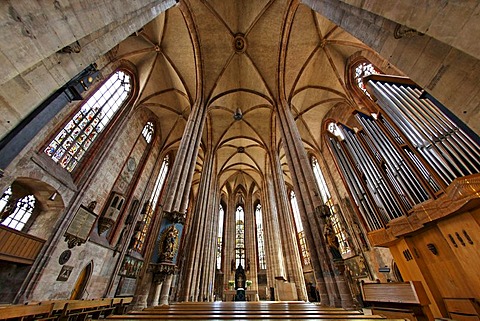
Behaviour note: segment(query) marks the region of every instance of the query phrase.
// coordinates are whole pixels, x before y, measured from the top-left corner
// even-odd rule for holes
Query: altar
[[[224,290],[223,297],[223,301],[226,302],[230,302],[235,301],[236,290]],[[258,294],[256,290],[245,290],[245,293],[246,301],[259,301],[259,299]]]

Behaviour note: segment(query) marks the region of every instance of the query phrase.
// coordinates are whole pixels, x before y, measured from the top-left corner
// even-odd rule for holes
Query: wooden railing
[[[33,264],[37,256],[45,242],[43,239],[17,231],[13,229],[0,225],[0,259],[2,260],[26,264]]]

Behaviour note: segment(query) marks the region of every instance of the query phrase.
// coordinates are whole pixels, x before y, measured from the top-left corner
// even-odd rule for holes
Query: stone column
[[[159,243],[160,229],[162,226],[164,231],[177,224],[183,225],[185,222],[185,218],[188,205],[190,189],[202,134],[206,117],[206,112],[205,108],[201,102],[197,101],[194,105],[188,119],[176,157],[167,181],[164,197],[160,202],[160,206],[163,210],[163,216],[159,215],[155,217],[148,243],[145,252],[145,263],[140,274],[134,298],[133,305],[136,309],[141,309],[146,307],[148,294],[151,284],[152,276],[150,271],[154,268],[149,265],[159,263],[176,264],[176,261],[163,260],[160,262],[152,262],[154,251],[158,256],[163,252],[160,246],[154,247]],[[176,252],[180,246],[181,234],[178,234],[173,253],[169,253],[174,259],[176,256]],[[162,288],[162,292],[170,292],[171,278],[169,283],[164,282]]]
[[[209,286],[212,281],[211,277],[212,261],[215,262],[216,256],[212,248],[218,226],[215,222],[218,217],[218,212],[217,199],[214,194],[216,190],[215,186],[216,176],[214,173],[214,156],[211,148],[207,152],[202,173],[197,200],[190,227],[189,228],[188,245],[185,250],[186,263],[184,276],[184,280],[179,281],[184,283],[184,300],[189,301],[202,301],[206,298],[213,297],[212,290]]]
[[[286,257],[286,264],[289,280],[291,282],[295,283],[297,294],[299,300],[308,301],[302,263],[299,249],[297,245],[297,237],[296,228],[294,224],[289,199],[279,157],[276,151],[272,151],[273,180],[277,198],[278,212],[283,244]]]
[[[155,282],[155,287],[154,294],[152,302],[152,306],[158,306],[159,302],[160,295],[163,283],[163,280],[157,280],[156,284]]]
[[[247,279],[252,281],[252,284],[249,290],[255,288],[257,283],[256,281],[257,277],[257,237],[255,219],[255,210],[253,202],[252,195],[248,195],[245,204],[244,208],[245,212],[245,251],[245,272]]]
[[[169,303],[169,295],[172,282],[173,278],[173,274],[167,274],[165,277],[165,279],[161,288],[160,299],[159,305],[168,305]]]
[[[279,232],[280,230],[280,226],[277,206],[274,188],[270,182],[272,182],[274,178],[272,176],[272,167],[270,162],[268,162],[264,185],[266,196],[266,200],[265,204],[268,204],[269,208],[268,212],[264,214],[265,242],[266,245],[269,250],[267,263],[269,264],[267,267],[267,278],[269,287],[275,287],[275,296],[278,300],[278,289],[276,286],[276,278],[287,280],[287,275],[285,265],[285,258],[283,250],[281,236]]]
[[[315,182],[314,175],[299,132],[289,106],[287,102],[283,100],[278,109],[278,121],[287,158],[294,185],[294,191],[296,195],[307,242],[311,257],[311,261],[317,288],[320,294],[321,304],[333,306],[353,307],[353,301],[351,296],[344,296],[340,297],[340,293],[344,293],[348,291],[342,287],[346,285],[344,281],[338,284],[335,276],[338,272],[334,266],[332,258],[327,247],[323,236],[324,232],[324,224],[321,210],[323,207],[321,197]],[[342,288],[340,292],[338,288],[339,284]]]

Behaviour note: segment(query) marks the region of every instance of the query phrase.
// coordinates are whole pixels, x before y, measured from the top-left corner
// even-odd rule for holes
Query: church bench
[[[112,303],[112,299],[100,299],[98,300],[79,301],[77,300],[73,301],[66,304],[61,314],[58,319],[60,321],[81,321],[93,318],[97,319],[101,316],[106,316],[110,315],[113,311]]]
[[[361,283],[362,298],[365,303],[372,306],[372,313],[384,315],[390,318],[407,318],[413,321],[423,321],[432,320],[433,317],[428,306],[430,302],[420,281],[410,281],[408,282],[372,283]]]
[[[115,314],[125,314],[127,309],[129,305],[133,300],[133,297],[120,297],[116,298],[113,298],[112,302],[113,312]]]
[[[0,310],[0,320],[48,320],[55,319],[55,317],[52,317],[52,312],[54,304],[36,305],[15,305],[2,307]]]
[[[461,321],[480,321],[480,304],[476,299],[472,298],[444,298],[443,300],[449,314],[450,318]]]
[[[375,316],[365,316],[353,318],[348,318],[344,316],[336,318],[332,318],[331,316],[307,316],[295,314],[280,314],[274,315],[267,313],[260,313],[249,315],[239,313],[234,315],[230,314],[220,315],[216,314],[206,315],[199,315],[195,314],[187,315],[127,315],[120,316],[116,315],[109,316],[108,319],[129,321],[160,320],[232,320],[232,318],[236,320],[254,320],[263,319],[261,320],[276,319],[301,320],[337,321],[342,320],[369,321],[386,320],[386,318]],[[406,321],[406,319],[388,319],[388,321]]]

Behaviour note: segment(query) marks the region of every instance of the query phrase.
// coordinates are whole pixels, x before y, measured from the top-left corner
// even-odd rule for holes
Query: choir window
[[[105,129],[120,108],[127,99],[131,91],[131,80],[129,75],[122,71],[117,71],[82,105],[80,109],[65,126],[48,145],[44,151],[54,162],[59,164],[69,172],[72,172],[101,132]]]
[[[244,219],[244,210],[242,206],[238,206],[236,211],[235,220],[235,227],[236,225],[235,234],[235,261],[237,268],[240,264],[245,268],[245,250]]]

